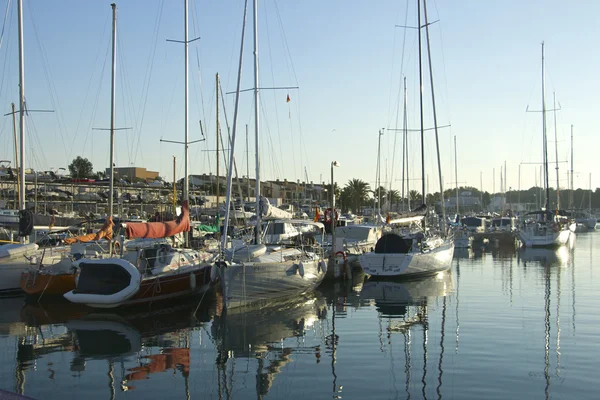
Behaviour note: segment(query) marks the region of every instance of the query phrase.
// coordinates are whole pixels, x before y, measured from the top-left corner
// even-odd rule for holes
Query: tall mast
[[[456,210],[457,216],[459,213],[459,204],[458,185],[457,166],[457,154],[456,139],[456,135],[454,135],[454,139],[455,167],[455,176],[456,202]]]
[[[117,11],[116,4],[112,3],[111,5],[113,17],[112,26],[112,62],[111,85],[111,109],[110,132],[110,164],[109,168],[110,172],[109,185],[108,210],[108,217],[113,216],[114,198],[114,146],[115,124],[115,105],[116,79],[116,35],[117,31],[116,27],[117,17]]]
[[[560,209],[560,198],[559,177],[559,167],[558,154],[557,137],[557,133],[556,110],[557,112],[556,105],[556,99],[555,92],[553,92],[553,103],[554,125],[555,147],[555,155],[556,183],[557,205],[557,209]]]
[[[189,137],[188,133],[189,123],[189,101],[188,78],[188,60],[189,54],[188,31],[188,0],[184,0],[184,60],[185,66],[184,71],[185,101],[184,108],[185,112],[184,121],[184,172],[183,197],[182,201],[186,201],[190,198],[188,196],[189,184],[189,175],[188,171],[189,167],[188,150],[188,141]],[[185,244],[187,247],[188,241],[188,234],[186,230],[184,234],[185,238]]]
[[[220,173],[219,166],[220,162],[219,158],[220,136],[220,127],[219,104],[219,75],[217,72],[216,77],[216,196],[217,212],[218,214],[218,209],[220,202],[220,189],[219,185],[220,177]]]
[[[573,165],[574,161],[573,156],[573,125],[571,125],[571,163],[570,184],[570,190],[571,188],[570,195],[570,208],[573,208],[573,193],[574,189],[573,180],[573,173],[574,175]]]
[[[426,35],[429,70],[430,81],[432,101],[432,106],[435,136],[438,167],[438,176],[441,199],[442,221],[442,231],[445,237],[446,229],[446,218],[444,196],[443,184],[440,153],[438,129],[437,119],[435,98],[432,67],[430,46],[429,31],[428,27],[429,27],[427,15],[426,0],[423,0],[423,6],[425,21],[425,29]]]
[[[421,32],[421,7],[420,0],[417,0],[418,22],[418,45],[419,67],[419,88],[420,110],[420,133],[421,143],[422,189],[422,204],[426,204],[425,181],[425,172],[424,149],[424,125],[423,102],[423,87],[422,64],[422,55]]]
[[[249,155],[248,151],[249,147],[248,132],[248,124],[246,124],[246,151],[247,171],[247,199],[248,203],[250,200],[250,191],[249,172]]]
[[[542,105],[543,127],[543,149],[544,153],[543,157],[544,165],[544,183],[546,191],[545,208],[547,211],[549,208],[549,192],[548,169],[547,139],[546,128],[546,115],[545,92],[545,83],[544,60],[544,42],[542,42]]]
[[[402,180],[402,198],[404,202],[405,197],[405,193],[404,189],[406,180],[406,198],[408,198],[408,208],[410,211],[410,201],[408,187],[408,165],[407,142],[407,98],[406,77],[404,77],[404,93],[403,116],[403,157]]]
[[[235,141],[237,129],[237,125],[239,104],[239,99],[241,80],[245,31],[246,27],[247,7],[248,0],[245,1],[245,2],[241,41],[239,63],[237,81],[235,102],[234,109],[233,127],[229,157],[230,157],[230,161],[229,165],[233,165]],[[227,242],[227,236],[229,221],[231,198],[231,192],[233,169],[229,168],[227,177],[226,190],[225,211],[223,232],[222,239],[222,248],[225,249]]]
[[[22,0],[18,0],[18,4],[19,54],[19,95],[20,139],[20,158],[19,173],[20,177],[19,188],[19,209],[24,210],[26,206],[25,201],[25,108],[24,71],[24,50],[23,27],[23,19]]]
[[[255,127],[255,158],[256,180],[256,188],[255,192],[256,200],[256,206],[255,206],[257,218],[255,233],[255,243],[260,245],[261,237],[261,226],[260,193],[260,180],[259,135],[259,108],[260,106],[259,99],[258,50],[258,11],[257,0],[253,0],[254,29],[253,30],[254,54],[254,95]]]

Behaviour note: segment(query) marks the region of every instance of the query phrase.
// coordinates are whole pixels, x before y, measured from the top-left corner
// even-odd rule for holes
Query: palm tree
[[[421,203],[422,203],[422,196],[419,192],[415,190],[411,190],[409,193],[409,197],[411,201],[411,205],[412,205],[414,209],[417,206]]]
[[[399,190],[390,190],[388,193],[388,195],[390,203],[390,208],[394,209],[393,208],[393,205],[396,204],[396,205],[400,203],[401,201],[401,197],[399,192],[397,191]]]
[[[359,179],[353,179],[348,181],[347,185],[344,188],[341,193],[341,198],[342,202],[348,209],[352,209],[353,212],[358,212],[364,204],[365,205],[368,201],[368,196],[370,189],[369,184]]]

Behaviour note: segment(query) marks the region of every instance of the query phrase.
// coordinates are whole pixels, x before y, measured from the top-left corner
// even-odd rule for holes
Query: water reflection
[[[118,387],[122,392],[136,389],[130,382],[142,379],[148,379],[149,375],[167,371],[179,372],[184,380],[186,394],[189,398],[188,378],[190,369],[190,355],[189,334],[196,328],[208,321],[208,309],[195,313],[197,302],[168,305],[159,309],[135,308],[120,312],[100,312],[68,303],[48,304],[25,304],[20,311],[20,318],[28,325],[25,333],[19,336],[16,360],[16,372],[20,377],[17,392],[22,394],[25,390],[25,375],[30,370],[37,371],[38,360],[55,352],[73,353],[69,368],[72,376],[80,378],[88,369],[88,361],[106,360],[107,370],[109,397],[114,398]],[[49,379],[54,379],[55,370],[52,362],[48,362]],[[119,372],[115,373],[115,364],[120,365]],[[136,366],[126,368],[125,362]],[[92,369],[97,372],[97,366]]]
[[[225,310],[222,315],[215,316],[211,329],[217,350],[218,389],[220,397],[224,394],[227,399],[231,396],[235,359],[244,358],[257,360],[256,373],[256,393],[259,398],[268,393],[276,377],[287,364],[292,362],[292,354],[313,354],[317,363],[321,359],[321,349],[319,345],[305,346],[303,342],[305,334],[321,319],[326,317],[327,307],[325,298],[318,290],[304,295],[254,303],[251,306]],[[286,339],[297,339],[295,344],[287,344]]]
[[[404,317],[409,306],[419,306],[427,304],[427,298],[439,297],[446,296],[454,291],[454,284],[451,272],[447,271],[426,278],[417,280],[401,281],[369,280],[363,283],[361,293],[361,297],[375,300],[376,309],[385,317]]]
[[[564,246],[555,249],[541,248],[522,248],[517,251],[517,261],[518,263],[522,262],[526,268],[529,262],[530,263],[538,264],[542,266],[566,266],[569,262],[570,256],[570,252],[568,248]]]
[[[407,398],[410,398],[412,389],[418,379],[420,385],[422,397],[426,399],[428,395],[428,370],[430,362],[429,337],[431,328],[429,316],[431,306],[437,304],[441,297],[440,339],[439,346],[435,350],[439,350],[435,391],[438,398],[442,398],[443,371],[443,364],[445,348],[445,334],[447,307],[447,297],[454,292],[454,284],[451,272],[446,271],[425,279],[406,281],[367,281],[362,285],[361,296],[373,300],[379,316],[380,324],[380,337],[381,351],[389,353],[391,360],[394,346],[393,336],[397,334],[401,335],[404,360],[404,388]],[[422,351],[422,372],[419,377],[412,377],[419,363],[418,356],[418,351]],[[396,379],[394,365],[390,366],[393,375],[394,387],[396,387]],[[418,336],[421,328],[421,337]],[[417,348],[419,341],[421,346]]]

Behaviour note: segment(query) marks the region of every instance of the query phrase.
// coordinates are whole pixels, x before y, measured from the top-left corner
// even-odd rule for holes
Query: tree
[[[72,161],[72,162],[68,167],[72,178],[90,178],[93,174],[93,166],[91,162],[87,158],[83,158],[79,156]]]
[[[422,194],[415,190],[411,190],[409,193],[409,196],[411,203],[412,208],[415,208],[421,205],[422,201]]]
[[[368,196],[370,189],[369,184],[359,179],[351,179],[344,188],[341,193],[341,200],[343,205],[354,212],[358,212],[364,204],[368,202]]]

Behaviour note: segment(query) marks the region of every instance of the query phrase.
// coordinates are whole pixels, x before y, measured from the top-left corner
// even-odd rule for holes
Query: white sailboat
[[[433,233],[425,227],[425,215],[409,215],[405,217],[410,220],[417,218],[423,221],[421,231],[404,235],[393,233],[384,234],[378,241],[374,251],[359,256],[360,265],[364,272],[375,277],[411,277],[434,274],[450,268],[454,250],[454,241],[446,236],[446,221],[443,200],[442,202],[442,236]],[[421,151],[422,159],[422,183],[423,205],[420,210],[427,210],[425,203],[425,179],[423,109],[423,94],[420,90]],[[435,109],[435,99],[431,66],[429,62],[434,124],[436,136],[440,193],[444,193],[441,176],[441,169],[439,159],[439,145],[437,141],[437,119]],[[419,87],[423,87],[423,82],[421,48],[421,29],[418,28],[419,58]],[[426,31],[429,61],[431,61],[429,43],[426,2],[423,0],[423,9],[425,20],[424,26]],[[418,26],[421,27],[421,0],[417,0]]]
[[[262,300],[284,296],[304,293],[316,287],[323,280],[326,271],[323,250],[317,243],[301,244],[297,247],[283,247],[263,244],[261,220],[270,218],[264,215],[265,204],[261,204],[260,186],[259,139],[259,108],[258,61],[258,15],[257,0],[253,0],[254,26],[254,98],[256,150],[256,215],[255,236],[253,244],[232,250],[224,261],[218,263],[218,276],[220,280],[225,308],[245,306]],[[245,29],[248,2],[245,3],[235,105],[232,139],[229,157],[229,166],[233,165],[238,111]],[[229,220],[230,207],[232,194],[232,179],[233,169],[229,167],[227,179],[226,210],[225,221]],[[227,247],[227,224],[225,224],[222,239],[223,250]],[[217,274],[213,274],[213,279],[217,279]],[[277,214],[271,218],[278,218]]]
[[[549,183],[547,142],[546,123],[545,84],[544,63],[544,44],[542,41],[542,121],[543,143],[543,162],[545,173],[545,179],[544,183],[546,192],[546,198],[545,207],[538,211],[532,212],[525,215],[525,221],[519,229],[518,234],[520,240],[523,246],[528,247],[546,247],[561,246],[566,244],[574,233],[569,228],[570,222],[566,216],[561,214],[558,210],[554,211],[549,209]]]

